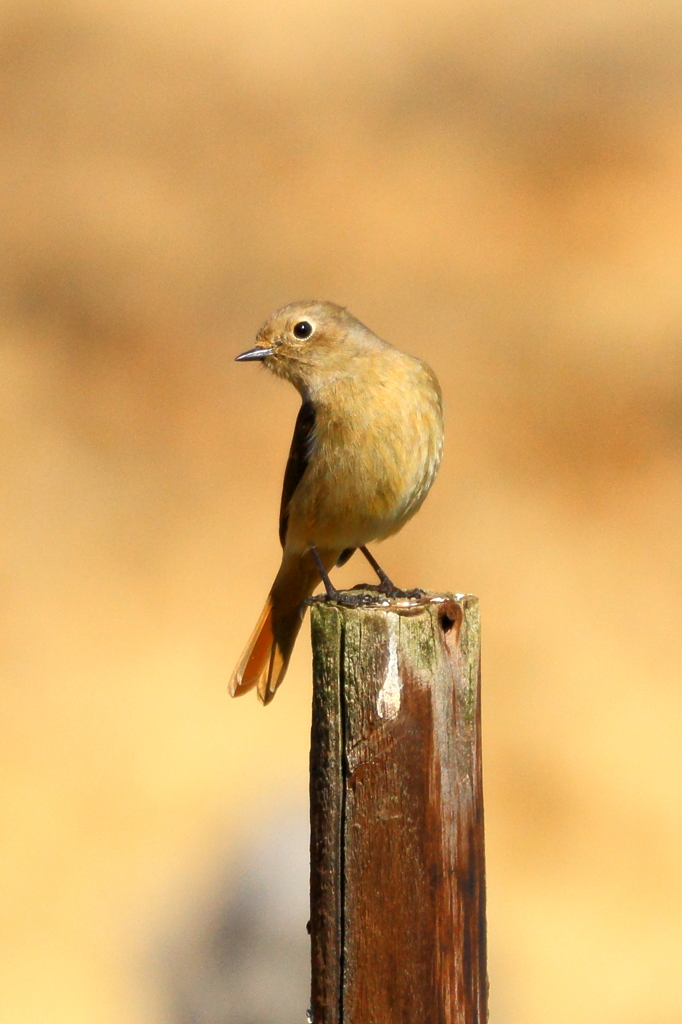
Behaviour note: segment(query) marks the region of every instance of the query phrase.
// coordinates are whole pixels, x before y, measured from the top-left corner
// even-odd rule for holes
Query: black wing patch
[[[314,432],[316,417],[314,406],[311,401],[304,401],[299,411],[296,422],[284,478],[280,510],[279,529],[279,536],[283,547],[285,543],[289,516],[289,505],[296,489],[310,461],[314,444]]]

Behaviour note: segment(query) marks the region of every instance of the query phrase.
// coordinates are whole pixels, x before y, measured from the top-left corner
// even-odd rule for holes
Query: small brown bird
[[[285,674],[301,623],[306,600],[322,580],[328,597],[348,604],[366,601],[366,595],[336,591],[327,574],[332,567],[344,564],[359,547],[382,581],[376,589],[392,597],[406,593],[396,589],[365,546],[396,533],[420,508],[435,478],[441,460],[443,441],[442,394],[435,374],[425,362],[401,352],[379,338],[341,306],[328,302],[295,302],[274,313],[259,331],[255,347],[236,357],[238,361],[262,361],[269,370],[294,384],[302,398],[284,478],[280,512],[280,538],[283,548],[283,560],[264,609],[230,682],[230,693],[236,697],[256,687],[264,705],[272,699]]]

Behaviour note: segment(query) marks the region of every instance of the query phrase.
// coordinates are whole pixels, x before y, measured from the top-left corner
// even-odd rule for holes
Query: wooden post
[[[315,1024],[486,1024],[487,1008],[484,840],[480,734],[480,637],[478,603],[474,596],[427,595],[421,600],[391,601],[380,599],[371,607],[349,608],[329,602],[312,606],[314,684],[311,758],[311,875],[312,1017]]]

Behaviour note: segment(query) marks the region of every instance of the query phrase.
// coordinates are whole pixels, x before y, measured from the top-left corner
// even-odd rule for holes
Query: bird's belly
[[[421,505],[434,479],[440,460],[441,436],[431,430],[411,438],[411,444],[388,443],[386,439],[376,438],[370,443],[365,439],[325,452],[308,468],[291,502],[286,546],[303,550],[313,545],[321,550],[331,550],[362,546],[396,533]]]

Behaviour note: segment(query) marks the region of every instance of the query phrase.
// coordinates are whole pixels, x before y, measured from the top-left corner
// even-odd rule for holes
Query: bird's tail
[[[296,638],[300,629],[305,609],[303,603],[320,581],[320,574],[311,553],[301,554],[284,554],[281,566],[260,617],[243,654],[230,680],[229,689],[232,696],[240,696],[255,687],[263,704],[269,703],[285,675]],[[320,554],[326,569],[332,568],[340,552],[325,552]]]

